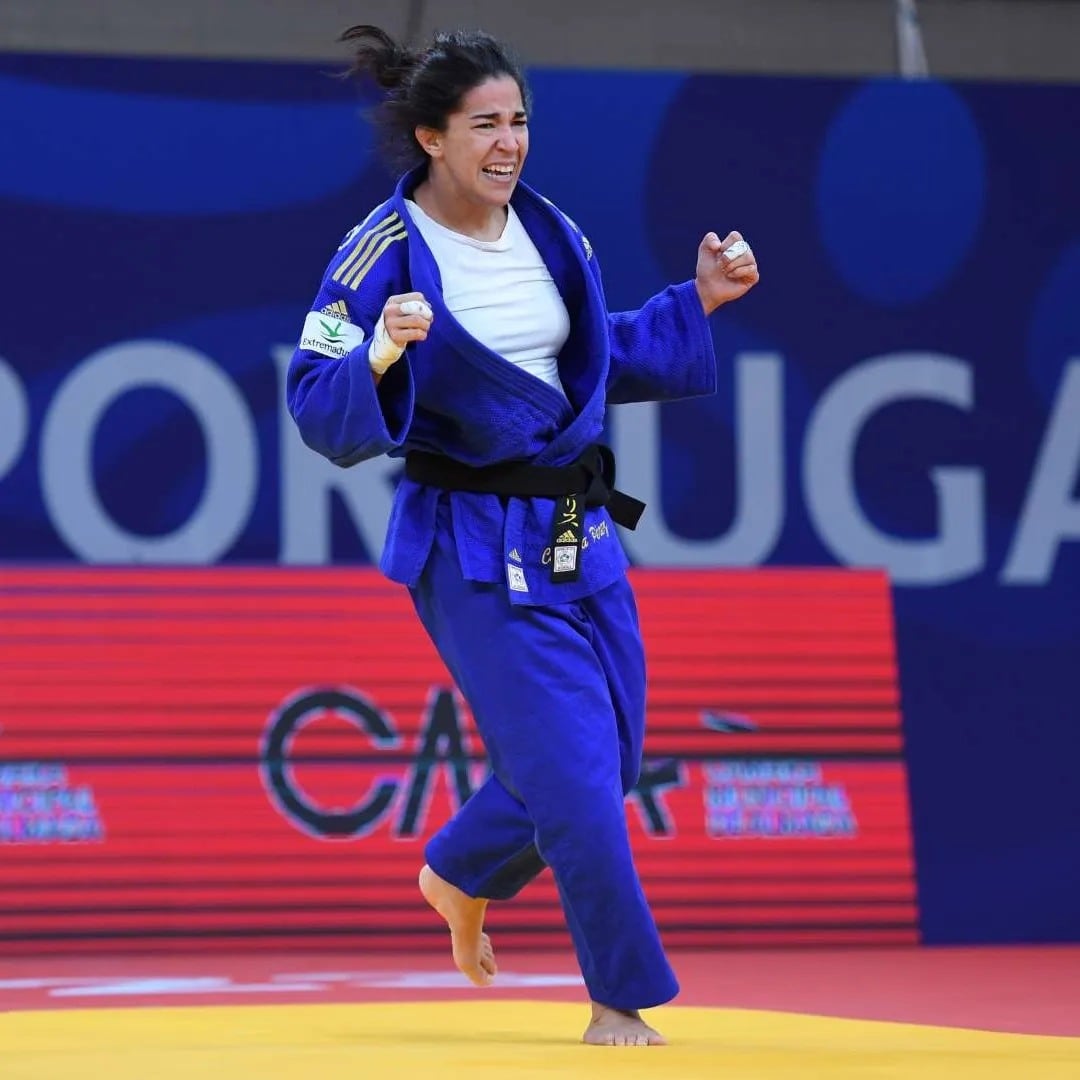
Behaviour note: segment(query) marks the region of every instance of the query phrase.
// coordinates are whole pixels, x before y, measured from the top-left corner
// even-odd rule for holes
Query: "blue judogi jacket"
[[[601,435],[606,404],[674,399],[716,392],[716,362],[710,331],[693,282],[670,286],[636,311],[608,314],[597,261],[587,240],[574,223],[547,200],[519,181],[511,201],[522,223],[538,249],[569,311],[571,330],[557,362],[566,396],[474,339],[443,304],[439,268],[403,202],[423,176],[423,167],[401,177],[393,195],[347,235],[328,267],[287,375],[287,405],[306,444],[344,468],[381,454],[401,457],[413,449],[439,453],[476,467],[515,460],[554,466],[570,464]],[[605,508],[587,510],[579,579],[555,584],[549,574],[551,526],[556,500],[441,491],[403,478],[398,485],[380,566],[388,578],[412,586],[418,581],[433,544],[439,495],[449,499],[456,551],[465,580],[505,584],[513,604],[565,603],[601,590],[623,575],[629,563]],[[435,313],[427,341],[412,344],[376,386],[367,360],[372,333],[389,295],[421,291]]]

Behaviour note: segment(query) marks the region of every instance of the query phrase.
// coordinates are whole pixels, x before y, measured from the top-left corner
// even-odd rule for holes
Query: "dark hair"
[[[465,94],[491,78],[512,77],[519,87],[526,112],[532,101],[520,64],[507,47],[483,31],[456,31],[437,34],[428,48],[413,50],[397,43],[384,31],[372,25],[356,25],[343,32],[340,41],[355,43],[353,62],[346,75],[363,80],[373,80],[384,93],[384,100],[375,108],[373,119],[382,134],[385,152],[397,166],[411,166],[427,159],[413,133],[417,125],[445,131],[449,115],[458,109]]]

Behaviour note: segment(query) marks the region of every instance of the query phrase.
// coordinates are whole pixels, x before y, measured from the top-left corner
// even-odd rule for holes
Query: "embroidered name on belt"
[[[552,554],[550,575],[553,583],[571,582],[578,580],[580,569],[580,559],[584,534],[584,497],[577,495],[565,495],[558,498],[553,519],[551,544]]]

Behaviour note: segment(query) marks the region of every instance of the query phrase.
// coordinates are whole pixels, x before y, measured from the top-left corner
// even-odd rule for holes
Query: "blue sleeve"
[[[370,273],[357,291],[337,284],[331,275],[332,263],[305,324],[305,330],[289,364],[286,383],[287,406],[305,444],[343,468],[402,446],[413,418],[414,388],[407,353],[390,368],[376,387],[367,357],[374,328],[387,297],[398,291],[385,273]]]
[[[717,385],[716,357],[710,329],[693,281],[668,287],[636,311],[609,314],[610,362],[607,386],[608,404],[671,400],[715,393]]]

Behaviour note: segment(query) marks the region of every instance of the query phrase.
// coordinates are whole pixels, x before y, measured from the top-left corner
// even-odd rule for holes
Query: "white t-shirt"
[[[558,374],[557,357],[570,332],[569,316],[561,296],[538,251],[512,207],[508,207],[508,218],[502,237],[493,241],[481,241],[449,229],[429,217],[414,201],[406,200],[408,211],[432,253],[441,274],[445,305],[470,335],[496,353],[564,393]]]

